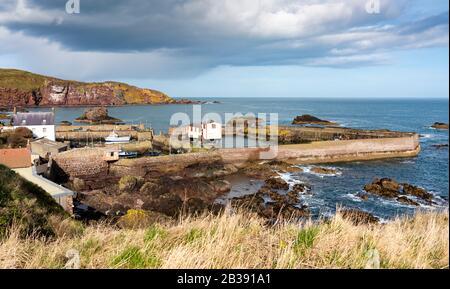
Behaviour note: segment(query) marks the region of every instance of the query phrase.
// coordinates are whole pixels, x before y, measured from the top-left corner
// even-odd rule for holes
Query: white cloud
[[[390,64],[389,53],[401,49],[413,49],[448,45],[448,18],[432,18],[421,21],[412,19],[399,21],[399,17],[406,12],[408,0],[382,0],[381,15],[371,15],[365,12],[365,0],[206,0],[196,0],[157,2],[132,0],[123,2],[110,0],[111,9],[94,9],[95,13],[83,13],[85,7],[82,2],[82,13],[76,16],[64,14],[64,4],[58,9],[54,6],[43,8],[31,0],[5,0],[0,5],[0,56],[11,55],[21,67],[62,77],[80,79],[156,78],[191,76],[221,65],[241,66],[272,65],[297,65],[343,67]],[[103,1],[87,3],[93,5]]]

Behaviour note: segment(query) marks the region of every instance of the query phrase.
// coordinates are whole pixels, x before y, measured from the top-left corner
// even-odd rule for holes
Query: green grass
[[[38,186],[27,181],[5,166],[0,165],[0,239],[7,231],[12,224],[21,225],[21,235],[38,234],[45,236],[53,236],[55,233],[49,221],[49,217],[53,215],[63,217],[68,217],[61,206],[46,192]]]
[[[168,234],[166,230],[165,230],[160,226],[156,224],[154,226],[153,224],[150,228],[149,227],[145,233],[144,240],[147,243],[151,242],[159,238],[162,239],[164,239],[167,235]]]
[[[314,241],[317,236],[319,232],[319,228],[315,226],[311,226],[313,227],[306,228],[298,232],[297,237],[294,242],[294,249],[298,252],[300,253],[307,249],[311,248],[314,245]]]
[[[114,258],[111,265],[115,268],[137,269],[138,268],[158,268],[161,264],[161,260],[151,253],[146,254],[141,251],[139,247],[134,246],[124,249],[119,255]]]

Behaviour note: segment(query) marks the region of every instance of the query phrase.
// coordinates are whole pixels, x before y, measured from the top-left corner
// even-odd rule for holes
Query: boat
[[[113,130],[109,136],[105,138],[106,143],[110,144],[119,143],[129,143],[131,138],[130,136],[120,136],[114,131]]]
[[[138,152],[132,152],[124,151],[120,151],[119,153],[119,157],[124,158],[136,158],[138,156]]]

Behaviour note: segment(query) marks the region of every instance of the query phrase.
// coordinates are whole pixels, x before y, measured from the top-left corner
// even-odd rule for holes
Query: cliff
[[[153,104],[186,103],[186,100],[178,101],[159,91],[148,89],[143,89],[123,83],[115,82],[90,83],[67,80],[63,80],[19,70],[9,69],[0,69],[0,107],[6,107],[21,106],[25,107],[32,106],[76,106],[99,105]]]

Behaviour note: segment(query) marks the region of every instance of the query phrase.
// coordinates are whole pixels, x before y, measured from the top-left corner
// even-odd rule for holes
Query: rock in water
[[[405,194],[415,196],[424,200],[430,202],[432,201],[433,195],[429,193],[424,189],[419,187],[408,184],[403,184],[403,191]]]
[[[305,124],[309,124],[326,125],[324,126],[331,125],[337,125],[337,123],[326,120],[323,120],[314,116],[306,114],[307,115],[304,115],[296,116],[293,121],[292,124],[297,125]]]
[[[271,189],[280,190],[288,190],[289,188],[289,186],[287,182],[282,179],[278,177],[274,177],[267,179],[265,182],[265,186]]]
[[[318,167],[313,167],[315,168],[311,168],[311,171],[317,174],[329,175],[333,175],[338,173],[338,171],[334,169],[330,168]]]
[[[440,122],[436,122],[432,125],[431,126],[432,128],[439,129],[449,129],[449,124]]]
[[[114,124],[123,122],[122,120],[109,116],[107,108],[103,107],[97,107],[95,108],[91,108],[86,110],[83,115],[76,119],[75,121],[80,122],[82,122],[94,124]]]
[[[405,196],[406,195],[413,196],[421,199],[425,201],[430,204],[433,203],[433,195],[422,188],[406,183],[401,184],[392,179],[386,178],[376,179],[371,183],[364,186],[364,190],[368,193],[377,195],[388,198],[394,198],[398,201],[410,205],[419,205],[417,202]]]

